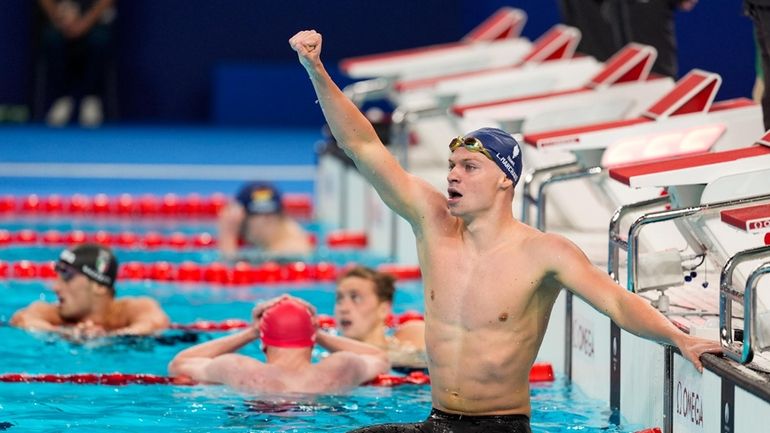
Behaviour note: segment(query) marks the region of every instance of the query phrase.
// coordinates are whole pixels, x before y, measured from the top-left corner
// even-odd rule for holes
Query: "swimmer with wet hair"
[[[430,417],[424,423],[376,426],[358,430],[369,432],[530,432],[529,373],[542,342],[554,302],[563,288],[581,297],[626,330],[641,337],[676,346],[700,372],[703,368],[699,357],[706,352],[721,353],[720,343],[686,335],[642,298],[620,287],[603,271],[592,264],[578,247],[560,235],[541,232],[514,219],[512,208],[514,189],[523,172],[520,146],[511,135],[497,128],[483,128],[448,140],[448,166],[446,195],[434,188],[424,180],[404,170],[380,140],[371,124],[331,79],[320,58],[323,48],[322,35],[312,29],[296,33],[289,42],[309,77],[333,137],[386,204],[410,224],[416,239],[418,257],[423,278],[425,306],[425,339],[433,407]]]
[[[169,325],[169,319],[156,301],[148,297],[131,297],[115,298],[115,287],[118,271],[118,261],[110,249],[100,245],[86,243],[62,251],[55,266],[57,276],[52,288],[59,301],[55,304],[38,301],[18,311],[11,317],[10,325],[30,330],[55,332],[77,340],[116,335],[147,335],[166,329]]]
[[[411,320],[397,326],[391,335],[387,334],[386,321],[392,313],[392,306],[395,290],[395,277],[363,266],[356,266],[346,271],[339,277],[336,288],[335,321],[340,332],[343,336],[368,343],[387,351],[392,367],[398,369],[423,369],[427,367],[424,336],[425,326],[423,320]]]
[[[313,246],[308,235],[298,222],[283,212],[282,195],[276,187],[266,182],[252,182],[243,185],[236,195],[234,200],[220,211],[218,218],[218,243],[221,254],[226,258],[232,259],[238,257],[241,241],[244,245],[255,247],[269,254],[288,255],[304,255],[312,252]]]
[[[334,336],[318,330],[315,309],[300,299],[285,295],[257,305],[253,312],[254,321],[251,327],[237,333],[191,347],[179,353],[170,363],[168,369],[171,375],[188,378],[196,382],[225,384],[240,392],[297,393],[318,394],[344,392],[369,381],[390,370],[385,351],[374,346],[343,337]],[[247,356],[234,353],[244,346],[259,341],[267,358],[265,362]],[[315,343],[332,353],[315,363],[310,360]]]

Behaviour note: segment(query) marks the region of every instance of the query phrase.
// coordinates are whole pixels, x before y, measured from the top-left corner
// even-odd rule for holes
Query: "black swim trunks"
[[[386,424],[367,427],[354,430],[348,433],[531,433],[529,417],[525,415],[496,415],[470,416],[447,413],[433,408],[427,420],[421,423],[407,424]]]

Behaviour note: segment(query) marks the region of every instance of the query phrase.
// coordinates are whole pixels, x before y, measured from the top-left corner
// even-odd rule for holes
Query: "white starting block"
[[[686,131],[693,128],[709,126],[725,128],[719,142],[724,143],[717,148],[735,147],[737,143],[751,142],[763,132],[760,106],[745,98],[740,98],[713,103],[715,96],[721,82],[719,75],[698,70],[693,70],[677,82],[676,86],[638,117],[634,118],[534,133],[524,135],[525,142],[540,149],[555,149],[575,152],[593,150],[614,150],[610,157],[605,157],[605,162],[614,165],[641,160],[639,155],[620,155],[618,151],[630,152],[656,142],[655,154],[647,154],[651,158],[663,158],[678,155],[677,151],[662,154],[664,148],[686,145],[688,153],[709,150],[692,148],[698,143],[686,140],[686,136],[666,138],[667,147],[655,141],[664,133]]]
[[[609,169],[609,177],[632,188],[666,188],[674,209],[694,208],[714,203],[719,203],[770,194],[770,146],[762,144],[761,139],[758,144],[750,147],[679,157],[652,162],[633,164]],[[741,228],[746,234],[759,233],[770,227],[770,216],[766,217],[761,214],[767,210],[767,205],[755,207],[743,205],[743,209],[725,208],[719,218],[714,218],[699,227],[692,226],[690,231],[696,234],[702,244],[723,263],[733,254],[754,245],[744,243],[736,234],[734,227]]]
[[[770,196],[770,149],[760,141],[758,145],[742,148],[674,158],[653,162],[626,165],[609,170],[609,177],[632,188],[666,188],[674,209],[693,208],[762,196]],[[699,249],[707,249],[722,265],[736,252],[763,244],[763,237],[753,237],[750,241],[736,232],[735,227],[742,228],[744,234],[764,233],[766,228],[770,228],[770,216],[764,215],[767,210],[767,205],[756,206],[737,203],[740,208],[728,207],[721,211],[719,218],[702,219],[696,224],[690,224],[686,229],[698,239]],[[670,236],[664,236],[663,240],[670,240]],[[664,249],[662,245],[656,249]]]
[[[527,63],[521,67],[495,70],[488,70],[455,78],[442,79],[434,85],[433,90],[434,97],[438,105],[448,107],[454,104],[463,105],[475,104],[507,98],[521,97],[526,95],[570,89],[582,86],[603,69],[604,65],[600,62],[591,57],[584,56],[566,60],[545,62],[529,66]]]
[[[418,145],[409,149],[409,167],[415,169],[414,173],[427,179],[443,177],[438,174],[428,173],[423,176],[419,170],[426,168],[429,172],[431,167],[445,167],[446,144],[449,137],[458,135],[481,126],[492,126],[494,122],[483,124],[476,122],[467,122],[456,117],[443,115],[437,116],[425,115],[410,119],[408,128]],[[585,77],[571,89],[562,89],[566,93],[580,92],[590,88],[597,89],[609,88],[620,83],[641,82],[648,82],[649,73],[656,56],[654,48],[636,44],[632,44],[623,49],[598,70],[594,69],[592,74]],[[574,70],[548,66],[563,63],[559,61],[550,61],[526,70],[533,79],[540,79],[548,75],[547,71],[551,71],[556,75],[570,74]],[[516,85],[513,91],[535,95],[544,95],[529,85]],[[495,96],[492,100],[497,101],[501,100],[501,89],[496,87]],[[650,80],[659,82],[665,86],[664,80]],[[525,157],[525,165],[529,164]],[[584,60],[575,59],[571,62]]]
[[[770,346],[770,290],[770,280],[765,279],[749,300],[749,304],[754,303],[750,315],[739,301],[744,301],[743,292],[734,292],[746,286],[750,275],[767,261],[768,256],[754,253],[770,244],[770,175],[770,134],[766,134],[755,146],[665,160],[654,163],[634,164],[609,170],[610,177],[632,187],[667,187],[675,210],[668,212],[679,233],[655,231],[655,236],[647,235],[646,239],[658,252],[676,239],[683,239],[707,261],[713,264],[700,269],[704,280],[703,287],[713,287],[705,298],[702,290],[678,295],[678,302],[693,305],[705,305],[708,310],[716,310],[717,301],[712,289],[721,287],[719,307],[721,333],[712,321],[688,323],[692,331],[711,338],[719,338],[732,349],[731,357],[744,363],[751,360],[750,350],[742,355],[733,346],[733,325],[738,323],[733,316],[734,308],[748,317],[744,322],[747,341],[750,335],[756,351]],[[649,217],[650,222],[665,221],[664,215]],[[716,274],[723,267],[729,270],[729,279],[725,282],[725,273]],[[629,260],[636,256],[629,240]],[[645,289],[633,282],[634,290]],[[628,269],[637,269],[638,264],[630,264]],[[733,258],[737,256],[746,256],[737,261]],[[629,276],[629,284],[635,280]]]
[[[519,9],[503,7],[465,36],[461,41],[457,42],[344,59],[340,63],[340,69],[351,78],[410,78],[428,77],[433,75],[503,66],[517,63],[529,52],[531,43],[525,39],[518,37],[526,21],[526,13]]]
[[[742,143],[749,143],[762,134],[762,119],[761,108],[750,100],[741,99],[712,103],[722,79],[716,74],[695,70],[680,80],[672,90],[657,101],[639,117],[529,134],[525,134],[523,140],[531,146],[525,146],[524,163],[528,170],[549,165],[549,150],[557,151],[554,156],[562,158],[565,151],[573,154],[578,163],[573,169],[600,173],[602,169],[635,162],[654,161],[681,155],[704,153],[713,150],[730,149]],[[569,230],[580,232],[606,230],[604,223],[618,206],[658,196],[658,189],[630,190],[607,180],[605,176],[592,176],[575,182],[552,181],[548,188],[549,218]],[[544,217],[539,210],[544,208],[545,194],[541,192],[537,198],[528,199],[538,204],[538,226],[544,228]],[[528,197],[530,186],[525,182],[523,197]],[[575,212],[574,203],[581,203],[582,212]],[[592,259],[601,259],[589,252],[593,249],[587,248]],[[552,188],[556,183],[560,183],[559,188]]]
[[[741,231],[751,234],[764,234],[770,232],[770,205],[762,205],[752,206],[730,210],[721,211],[720,217],[721,221],[736,228]],[[764,242],[769,244],[770,242]]]
[[[732,325],[744,319],[744,339],[751,335],[752,345],[756,342],[755,331],[768,330],[770,323],[756,320],[760,316],[745,312],[733,295],[751,285],[739,276],[743,271],[740,267],[764,252],[764,263],[770,256],[761,232],[754,233],[740,229],[761,226],[770,218],[770,147],[763,145],[667,159],[618,167],[609,169],[609,177],[630,186],[642,188],[666,187],[670,196],[624,205],[616,211],[610,223],[610,275],[633,292],[640,292],[675,323],[693,335],[721,341],[728,355],[735,360],[733,339],[743,338],[737,333],[734,337]],[[651,361],[645,357],[661,349],[649,346],[622,330],[620,336],[623,352],[620,382],[639,376],[639,369]],[[701,376],[679,358],[675,360],[671,381],[675,384],[682,383],[690,389],[700,389],[713,382],[705,373]],[[643,281],[644,268],[667,279],[669,284],[656,286]],[[661,388],[652,382],[644,382],[635,387],[633,393]],[[621,248],[627,251],[626,276],[623,272],[618,252]],[[717,400],[703,406],[705,410],[717,412],[724,409]],[[629,392],[621,396],[621,405],[634,404],[633,394]],[[752,291],[745,301],[757,301],[763,290]],[[765,306],[770,298],[770,291],[764,290]],[[689,377],[682,369],[682,365],[695,374]],[[671,209],[662,209],[662,205],[670,200]],[[758,301],[756,311],[762,311],[762,301]],[[709,392],[720,392],[718,385]],[[740,367],[736,374],[749,370]],[[758,143],[768,142],[766,135]],[[665,270],[659,265],[666,261]],[[762,344],[753,345],[756,351]],[[704,431],[718,431],[716,427]],[[659,291],[657,298],[653,291]]]
[[[770,170],[770,147],[762,144],[753,146],[710,153],[706,153],[644,163],[628,165],[610,169],[609,176],[614,179],[633,188],[654,187],[667,187],[671,195],[675,196],[674,203],[679,207],[696,205],[702,202],[701,194],[696,196],[686,195],[676,196],[679,186],[699,185],[704,186],[722,178],[732,175],[749,173],[759,170]],[[729,190],[722,191],[722,195],[711,192],[707,199],[713,201],[721,196],[738,197],[742,195],[731,186]],[[770,182],[758,182],[752,189],[751,194],[758,194],[765,190],[770,190]]]
[[[642,112],[674,87],[674,82],[670,77],[648,76],[657,54],[654,48],[633,44],[608,62],[604,69],[585,85],[577,88],[469,105],[454,105],[451,110],[454,114],[464,118],[470,123],[497,123],[510,133],[527,133],[623,119],[641,116]],[[639,62],[635,64],[633,56],[646,56]]]
[[[546,62],[554,68],[557,64],[565,65],[571,63],[581,37],[580,31],[576,28],[558,24],[537,39],[532,45],[529,52],[517,62],[506,66],[482,69],[457,73],[444,73],[426,78],[400,80],[395,82],[388,98],[402,110],[410,110],[431,109],[441,102],[435,99],[435,87],[443,81],[468,78],[481,75],[520,70],[536,66]],[[592,64],[593,60],[589,58],[579,60],[581,62],[586,61]]]

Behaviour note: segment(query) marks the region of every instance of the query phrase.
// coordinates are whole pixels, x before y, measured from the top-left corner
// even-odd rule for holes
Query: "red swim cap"
[[[314,346],[316,329],[312,322],[312,315],[306,306],[290,299],[286,299],[279,302],[265,311],[260,322],[260,335],[263,345],[284,348],[300,348]]]

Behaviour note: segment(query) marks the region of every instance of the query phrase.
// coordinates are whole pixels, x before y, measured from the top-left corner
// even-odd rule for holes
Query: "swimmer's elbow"
[[[179,375],[179,363],[176,357],[171,360],[167,366],[167,370],[170,376],[175,376]]]
[[[9,322],[10,325],[16,327],[24,327],[25,319],[25,312],[24,310],[20,310],[16,312],[15,312],[11,318]]]
[[[31,311],[29,307],[18,311],[12,316],[9,322],[10,325],[16,327],[31,330],[47,330],[52,327],[50,324],[39,317]]]
[[[161,331],[165,330],[170,327],[170,320],[166,314],[160,311],[159,315],[152,320],[150,325],[153,332]]]
[[[378,376],[382,374],[387,374],[390,370],[390,364],[386,357],[381,358],[376,356],[372,356],[370,360],[368,360],[368,368],[366,369],[365,380],[363,381],[368,381],[372,380]]]
[[[187,366],[189,364],[185,358],[178,355],[170,361],[167,367],[168,372],[170,376],[190,376]]]
[[[377,374],[385,374],[389,372],[391,368],[391,364],[386,356],[385,358],[381,359],[380,362],[379,369],[379,373]]]
[[[383,351],[380,354],[374,355],[374,359],[375,369],[377,370],[377,374],[383,374],[389,372],[391,365],[387,353]]]

